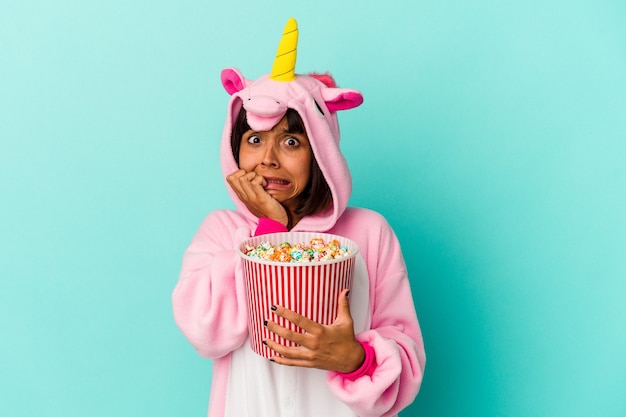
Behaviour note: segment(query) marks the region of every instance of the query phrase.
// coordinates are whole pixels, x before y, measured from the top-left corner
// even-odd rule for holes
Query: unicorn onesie
[[[208,416],[300,417],[315,416],[395,416],[415,399],[421,385],[425,364],[425,353],[402,252],[395,234],[385,219],[375,211],[347,206],[352,187],[349,169],[339,147],[339,130],[336,112],[359,106],[364,101],[360,92],[335,86],[333,82],[315,75],[295,74],[295,64],[298,29],[294,19],[288,19],[271,73],[256,80],[248,80],[235,68],[224,69],[221,76],[223,86],[230,96],[220,150],[223,178],[238,169],[231,148],[231,134],[234,121],[242,108],[246,110],[247,122],[254,131],[270,130],[283,117],[288,108],[296,110],[303,120],[312,150],[332,194],[332,206],[323,212],[303,217],[291,230],[337,234],[352,240],[359,246],[351,295],[350,309],[357,341],[364,347],[366,358],[362,367],[350,374],[276,364],[254,353],[250,347],[245,292],[241,262],[236,249],[249,236],[280,230],[280,226],[254,216],[227,186],[236,208],[232,210],[217,210],[206,217],[184,254],[180,276],[172,295],[174,317],[179,328],[200,355],[213,360],[212,384]]]

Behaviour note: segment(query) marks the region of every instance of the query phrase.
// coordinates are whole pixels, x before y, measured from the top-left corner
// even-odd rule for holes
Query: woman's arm
[[[357,340],[370,346],[375,354],[375,366],[372,371],[364,373],[356,379],[348,378],[343,374],[336,372],[329,372],[327,380],[330,388],[337,397],[352,408],[359,416],[377,416],[394,415],[414,401],[421,384],[425,363],[425,355],[421,332],[418,323],[405,265],[399,243],[393,231],[386,221],[377,213],[364,210],[346,214],[353,217],[344,220],[349,224],[361,225],[368,224],[367,228],[350,227],[336,232],[357,241],[366,253],[366,261],[370,278],[371,329],[357,335]]]
[[[233,216],[223,210],[210,214],[202,224],[185,253],[179,280],[172,294],[173,311],[176,323],[190,342],[202,356],[214,358],[222,356],[241,346],[248,335],[245,293],[236,245],[251,235],[247,227],[238,228]]]

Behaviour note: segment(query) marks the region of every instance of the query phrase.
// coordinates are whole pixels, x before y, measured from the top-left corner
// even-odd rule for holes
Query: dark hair
[[[300,196],[300,201],[295,213],[303,217],[307,215],[311,215],[324,210],[331,206],[332,202],[332,195],[329,187],[318,164],[314,154],[312,155],[311,172],[309,182]],[[247,122],[246,110],[242,107],[233,125],[231,136],[231,145],[233,156],[238,166],[242,136],[251,129]],[[306,134],[304,123],[298,112],[293,109],[287,109],[286,113],[289,131],[295,133]]]

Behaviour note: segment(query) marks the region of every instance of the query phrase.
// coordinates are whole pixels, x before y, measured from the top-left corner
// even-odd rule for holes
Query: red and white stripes
[[[269,331],[262,323],[266,320],[271,320],[288,329],[299,332],[304,331],[292,323],[272,313],[271,305],[279,305],[296,312],[316,322],[326,325],[332,324],[337,315],[338,299],[342,289],[351,288],[354,270],[356,249],[351,256],[338,260],[328,262],[290,263],[269,262],[243,256],[243,270],[249,314],[248,320],[251,346],[256,353],[267,358],[273,357],[276,353],[262,343],[266,339],[270,339],[286,346],[298,346],[293,342],[285,339]]]

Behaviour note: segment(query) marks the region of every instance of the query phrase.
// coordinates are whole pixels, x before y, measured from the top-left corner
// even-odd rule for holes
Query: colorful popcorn
[[[293,244],[288,242],[284,242],[276,246],[266,241],[260,242],[256,247],[247,245],[243,248],[243,253],[248,256],[269,261],[282,262],[299,262],[303,263],[310,262],[328,261],[345,257],[351,254],[349,248],[340,245],[339,241],[334,239],[327,243],[321,238],[312,238],[308,244],[301,242]]]

